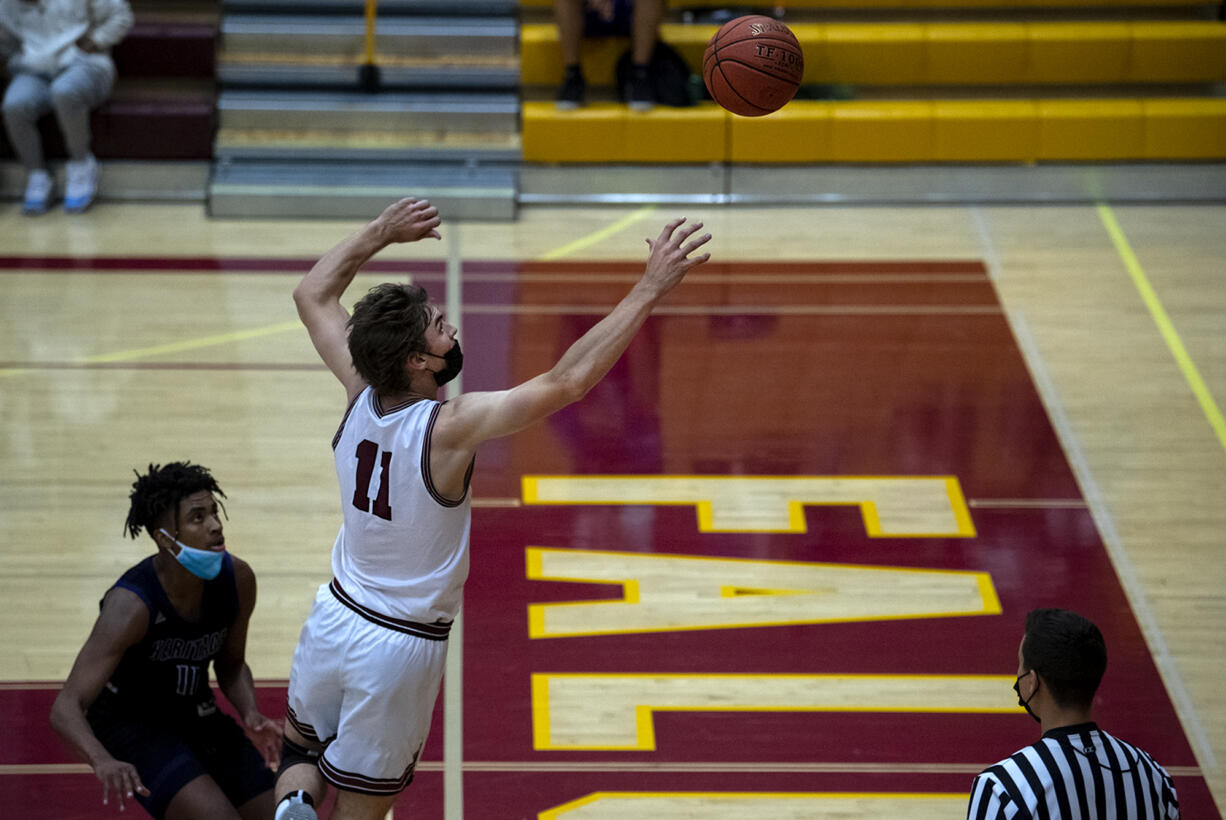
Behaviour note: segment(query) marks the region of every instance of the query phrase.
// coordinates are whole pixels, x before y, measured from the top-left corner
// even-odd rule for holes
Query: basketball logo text
[[[764,43],[757,43],[755,47],[757,57],[774,63],[780,67],[792,71],[799,71],[803,65],[801,56],[793,51]]]
[[[784,31],[790,31],[787,27],[781,24],[770,21],[764,22],[755,22],[750,24],[750,32],[751,36],[758,36],[762,34],[772,32],[776,33]]]

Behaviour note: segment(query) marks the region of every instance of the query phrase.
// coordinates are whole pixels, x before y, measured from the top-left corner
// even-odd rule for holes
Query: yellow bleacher
[[[722,162],[790,164],[816,162],[1017,162],[1103,160],[1205,160],[1226,158],[1226,99],[1209,98],[1107,99],[831,101],[795,101],[766,118],[736,117],[707,102],[688,110],[661,107],[639,114],[613,103],[594,104],[574,112],[558,112],[551,102],[527,102],[523,112],[523,154],[527,162],[588,163],[637,163]]]
[[[707,102],[690,109],[658,108],[644,115],[607,102],[572,112],[557,112],[551,102],[526,102],[523,117],[523,152],[526,161],[568,163],[622,162],[627,163],[724,162],[748,163],[1015,162],[1098,160],[1201,160],[1226,158],[1226,98],[1170,86],[1206,86],[1226,81],[1226,23],[1210,20],[1121,19],[1052,21],[984,20],[980,21],[788,22],[806,54],[805,84],[885,89],[872,99],[834,100],[796,99],[770,117],[738,118]],[[563,72],[555,25],[529,22],[521,26],[521,85],[550,90]],[[665,23],[660,36],[676,48],[696,75],[715,24]],[[617,58],[629,45],[624,37],[586,40],[582,64],[591,84],[610,84]],[[788,0],[787,7],[989,7],[1003,4],[974,0],[905,3],[865,0]],[[1027,6],[1106,6],[1084,0],[1036,0]],[[1129,5],[1188,6],[1187,1],[1150,0]],[[958,95],[942,95],[942,87],[959,87]],[[884,100],[891,89],[907,91]]]
[[[956,84],[961,85],[1213,82],[1226,80],[1226,22],[1124,22],[1078,22],[896,23],[796,23],[788,25],[801,43],[806,62],[804,84],[912,85]],[[534,23],[521,26],[521,83],[526,86],[551,85],[562,75],[562,63],[556,28],[552,23]],[[715,25],[662,24],[659,36],[678,50],[694,73],[699,73],[705,46],[717,29]],[[625,38],[594,38],[584,43],[583,64],[585,75],[596,80],[612,77],[616,59],[629,45]]]
[[[774,0],[770,6],[788,9],[850,10],[912,10],[949,9],[1026,9],[1117,8],[1124,6],[1135,8],[1201,8],[1214,4],[1192,0],[1129,0],[1125,4],[1115,0]],[[676,8],[711,7],[717,5],[710,0],[668,0],[668,7]],[[520,7],[551,9],[553,0],[520,0]]]

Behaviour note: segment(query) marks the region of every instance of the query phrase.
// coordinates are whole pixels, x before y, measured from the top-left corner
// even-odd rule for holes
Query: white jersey
[[[391,408],[382,407],[374,390],[367,386],[351,404],[332,444],[341,494],[343,522],[332,552],[333,581],[356,606],[393,619],[425,624],[450,623],[458,613],[469,566],[470,492],[466,486],[463,499],[446,499],[432,485],[429,468],[429,440],[441,403],[425,399]]]

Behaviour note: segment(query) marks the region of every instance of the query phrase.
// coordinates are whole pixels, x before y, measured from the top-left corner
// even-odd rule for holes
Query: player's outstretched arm
[[[120,662],[125,651],[143,638],[148,627],[149,611],[137,595],[126,589],[114,588],[105,595],[101,612],[90,635],[78,655],[63,687],[52,705],[51,723],[56,732],[83,758],[90,764],[103,787],[103,804],[114,793],[122,809],[125,798],[131,798],[134,793],[149,794],[133,765],[114,758],[96,738],[86,718],[86,713]]]
[[[696,235],[703,223],[686,224],[682,217],[667,224],[655,240],[646,240],[650,250],[645,272],[631,290],[607,316],[571,345],[554,367],[545,373],[511,389],[503,391],[464,394],[441,408],[431,447],[455,454],[460,471],[467,468],[467,459],[482,441],[511,434],[584,397],[611,369],[658,302],[674,288],[692,268],[709,260],[710,254],[696,252],[712,238],[710,234]]]
[[[362,265],[389,244],[413,242],[427,237],[440,238],[438,228],[441,222],[438,212],[427,200],[405,198],[391,205],[361,230],[339,243],[319,259],[298,285],[293,294],[300,318],[307,329],[314,346],[323,361],[344,386],[351,400],[366,384],[353,367],[348,348],[346,327],[349,315],[339,300]]]

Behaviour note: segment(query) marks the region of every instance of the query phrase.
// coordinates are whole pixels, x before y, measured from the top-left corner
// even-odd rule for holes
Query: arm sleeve
[[[0,63],[5,62],[11,56],[17,53],[20,49],[20,41],[15,32],[11,29],[9,21],[6,17],[5,10],[0,6]]]
[[[1182,815],[1173,781],[1165,770],[1161,768],[1163,780],[1163,790],[1162,794],[1163,804],[1162,808],[1165,813],[1166,820],[1181,820]]]
[[[87,36],[101,49],[109,49],[121,41],[131,28],[134,21],[133,14],[127,0],[90,0],[92,27]]]
[[[984,772],[977,776],[973,782],[966,820],[1005,820],[1016,815],[1016,808],[1009,810],[1013,804],[1005,791],[997,780],[990,773]]]

